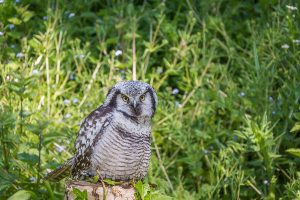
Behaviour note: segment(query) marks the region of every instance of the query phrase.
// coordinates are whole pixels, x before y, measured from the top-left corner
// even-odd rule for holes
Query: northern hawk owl
[[[157,104],[157,96],[153,88],[149,85],[145,83],[137,81],[125,81],[117,84],[110,90],[103,104],[89,114],[81,125],[75,144],[76,151],[75,155],[59,168],[49,173],[45,178],[54,181],[58,181],[71,174],[72,179],[83,179],[87,176],[91,176],[98,175],[102,178],[109,178],[113,180],[123,180],[140,179],[144,178],[147,172],[151,152],[150,147],[151,120],[155,112]]]

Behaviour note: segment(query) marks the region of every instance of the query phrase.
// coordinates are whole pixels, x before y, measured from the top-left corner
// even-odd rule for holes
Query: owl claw
[[[123,182],[120,186],[125,189],[128,189],[134,186],[135,185],[131,182]]]

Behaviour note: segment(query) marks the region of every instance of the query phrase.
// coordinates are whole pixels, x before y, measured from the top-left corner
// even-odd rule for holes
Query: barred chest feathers
[[[127,116],[122,112],[115,110],[110,119],[109,126],[107,125],[103,131],[104,133],[99,141],[95,145],[93,153],[91,156],[91,161],[92,169],[97,171],[101,178],[108,178],[116,180],[122,180],[139,179],[144,178],[147,172],[151,152],[150,147],[151,118],[147,117],[135,119]]]

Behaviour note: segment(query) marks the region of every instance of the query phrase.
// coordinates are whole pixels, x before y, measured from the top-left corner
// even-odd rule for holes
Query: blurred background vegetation
[[[119,81],[132,79],[132,54],[133,32],[136,36],[137,78],[153,85],[159,95],[159,105],[153,124],[151,165],[145,183],[157,184],[156,188],[148,189],[143,199],[300,199],[299,143],[300,113],[299,107],[300,87],[300,45],[298,1],[278,0],[212,0],[208,1],[186,0],[161,1],[157,0],[132,1],[118,0],[107,1],[85,0],[62,1],[14,0],[0,0],[0,199],[62,199],[64,194],[64,183],[48,183],[41,180],[48,171],[58,166],[74,154],[74,143],[81,120],[102,103],[109,88]]]

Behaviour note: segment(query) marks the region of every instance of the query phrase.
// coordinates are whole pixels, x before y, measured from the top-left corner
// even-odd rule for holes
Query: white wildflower
[[[288,44],[284,44],[280,47],[284,49],[289,49],[289,45]]]
[[[4,34],[4,33],[0,31],[0,36],[3,36]],[[1,1],[2,0],[0,0],[0,1]]]
[[[79,101],[77,98],[73,98],[73,104],[77,104]]]
[[[293,40],[293,44],[294,43],[298,45],[300,44],[300,40]]]
[[[11,75],[7,75],[6,78],[7,81],[11,81],[12,80],[12,76]]]
[[[268,180],[265,180],[263,181],[264,185],[265,185],[269,184]]]
[[[245,95],[244,91],[243,93],[242,91],[239,95],[240,97],[244,97]]]
[[[20,52],[18,53],[17,53],[16,57],[19,58],[25,57],[24,56],[24,54]]]
[[[271,102],[275,101],[274,100],[272,96],[269,96],[269,101]]]
[[[78,54],[80,55],[75,55],[74,58],[80,58],[82,59],[86,56],[83,54]]]
[[[69,105],[70,104],[70,100],[69,99],[65,99],[64,102],[65,105]]]
[[[115,56],[118,56],[122,55],[122,51],[120,50],[118,50],[115,52]]]
[[[8,28],[9,26],[9,30],[10,28],[11,30],[15,28],[15,25],[13,24],[9,24]]]
[[[175,95],[177,95],[179,93],[179,89],[175,88],[172,90],[172,94]]]
[[[68,16],[69,19],[74,17],[75,15],[75,13],[70,13]]]
[[[65,116],[66,119],[70,118],[71,116],[70,112],[69,114],[68,112]]]
[[[32,75],[38,75],[39,73],[40,72],[36,69],[35,68],[32,72]]]
[[[289,5],[286,5],[286,8],[292,11],[298,10],[297,9],[297,7]]]
[[[29,181],[33,183],[36,182],[36,178],[35,177],[31,177],[30,176]]]

